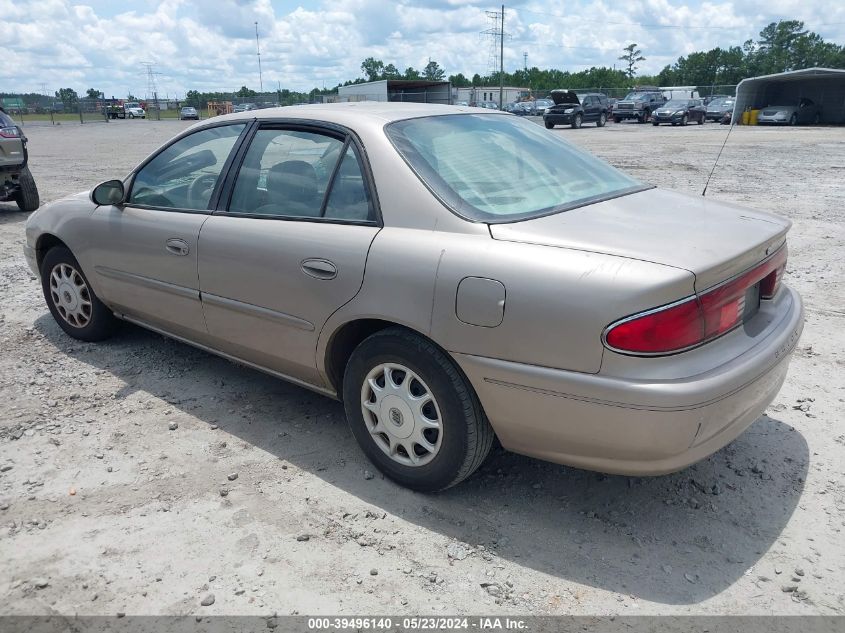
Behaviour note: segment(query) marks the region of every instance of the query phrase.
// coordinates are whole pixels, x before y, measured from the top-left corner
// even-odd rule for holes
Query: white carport
[[[845,123],[845,69],[812,68],[750,78],[742,80],[737,86],[733,120],[738,124],[741,120],[741,113],[747,109],[757,109],[775,105],[796,105],[801,98],[808,98],[821,106],[821,123],[836,124]]]

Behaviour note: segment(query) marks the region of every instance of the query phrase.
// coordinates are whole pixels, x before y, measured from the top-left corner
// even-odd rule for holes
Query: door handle
[[[330,280],[336,278],[338,270],[336,266],[329,260],[312,258],[301,261],[301,268],[304,273],[315,278],[323,280]]]
[[[173,255],[182,256],[188,255],[190,249],[188,244],[185,240],[178,238],[171,238],[166,240],[165,245],[167,251]]]

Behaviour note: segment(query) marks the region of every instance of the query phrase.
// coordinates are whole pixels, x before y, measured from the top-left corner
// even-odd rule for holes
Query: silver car
[[[809,98],[802,98],[797,105],[778,105],[768,106],[764,108],[759,112],[757,121],[759,125],[772,124],[790,125],[809,124],[819,125],[821,118],[821,110],[819,106]]]
[[[583,152],[538,125],[504,113],[425,104],[352,103],[263,110],[217,117],[192,126],[141,163],[129,176],[47,205],[27,220],[25,254],[56,321],[69,336],[93,342],[112,335],[118,318],[135,323],[343,401],[352,432],[369,458],[391,479],[418,490],[439,490],[460,482],[484,462],[495,435],[506,449],[552,461],[607,472],[643,475],[673,472],[705,457],[734,439],[759,417],[780,388],[803,325],[802,300],[780,281],[786,264],[789,221],[775,215],[650,187]]]

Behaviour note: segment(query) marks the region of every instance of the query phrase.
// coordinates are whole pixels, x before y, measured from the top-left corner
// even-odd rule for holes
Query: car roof
[[[347,103],[303,105],[299,107],[276,107],[235,113],[214,117],[207,120],[206,124],[220,122],[259,119],[299,119],[323,121],[343,125],[353,125],[381,121],[382,125],[393,121],[430,116],[454,114],[478,114],[478,108],[466,106],[452,106],[436,104],[397,103],[391,102],[351,102]],[[508,115],[502,112],[502,116]]]

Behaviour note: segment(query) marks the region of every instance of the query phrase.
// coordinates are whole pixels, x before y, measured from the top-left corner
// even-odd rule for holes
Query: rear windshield
[[[646,189],[645,185],[573,146],[537,125],[517,117],[491,114],[456,114],[404,120],[387,125],[386,131],[393,144],[424,183],[452,210],[466,219],[492,223],[507,222],[550,214]]]

